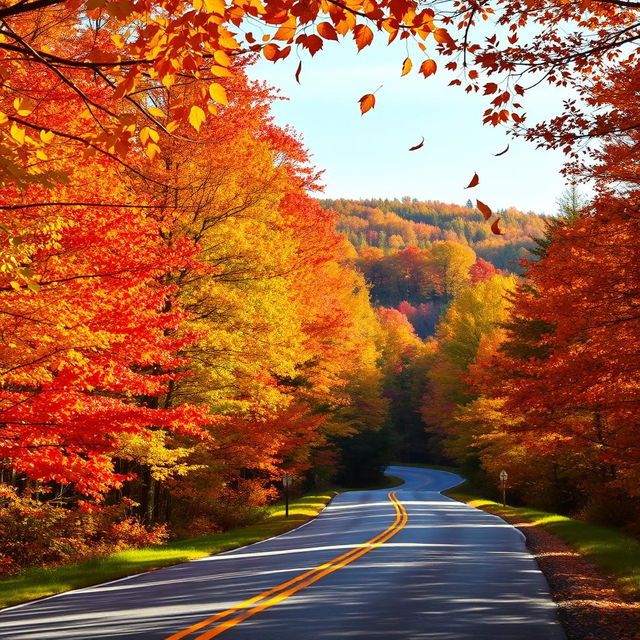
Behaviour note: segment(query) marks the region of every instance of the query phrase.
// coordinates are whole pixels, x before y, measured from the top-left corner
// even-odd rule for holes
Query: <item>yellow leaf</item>
[[[13,105],[18,115],[23,116],[27,116],[31,114],[35,106],[34,102],[26,98],[16,98],[13,103]]]
[[[54,136],[53,132],[49,131],[41,130],[40,133],[40,138],[43,143],[48,144],[53,140]]]
[[[157,154],[161,151],[159,146],[153,143],[149,143],[145,148],[145,152],[148,157],[152,160],[154,159]]]
[[[402,71],[401,76],[404,76],[408,74],[411,70],[413,65],[411,60],[408,56],[404,61],[402,68]]]
[[[193,126],[196,131],[199,131],[202,124],[206,118],[205,112],[198,106],[195,105],[191,107],[189,118],[189,123]]]
[[[3,124],[5,124],[8,120],[8,118],[6,114],[2,112],[0,112],[0,125]]]
[[[112,33],[111,38],[113,42],[118,49],[122,49],[124,47],[125,43],[124,38],[119,34],[113,34]]]
[[[139,136],[141,141],[143,145],[146,145],[148,140],[151,139],[153,143],[158,142],[159,138],[159,134],[154,130],[148,127],[145,127],[141,129]]]
[[[217,65],[213,65],[210,70],[213,75],[219,77],[230,77],[233,75],[231,71],[223,66]]]
[[[157,118],[163,118],[165,117],[165,113],[159,108],[155,107],[150,107],[152,108],[147,109],[148,113],[153,116]]]
[[[48,160],[48,156],[40,149],[36,150],[36,157],[41,160],[45,161]]]
[[[204,4],[205,10],[209,13],[215,13],[219,15],[223,16],[225,12],[225,4],[224,0],[204,0]]]
[[[25,129],[18,127],[14,122],[11,126],[10,133],[13,138],[22,145],[24,143],[25,135]]]
[[[216,105],[212,104],[208,104],[207,107],[207,109],[212,115],[217,116],[218,114],[218,109]]]
[[[217,83],[212,83],[209,87],[209,93],[211,98],[216,102],[220,104],[226,105],[228,104],[228,100],[225,88],[221,85]]]
[[[169,122],[166,126],[166,128],[169,133],[172,133],[179,128],[179,122],[174,120],[174,121]]]
[[[231,63],[231,59],[229,55],[225,52],[220,50],[216,50],[213,55],[215,63],[224,67],[229,67]]]
[[[10,286],[15,290],[19,291],[21,288],[20,284],[16,281],[10,281]]]

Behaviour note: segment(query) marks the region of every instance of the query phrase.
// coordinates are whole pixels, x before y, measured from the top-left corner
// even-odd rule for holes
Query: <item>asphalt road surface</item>
[[[236,550],[0,611],[0,638],[15,640],[76,640],[117,639],[130,640],[207,640],[219,636],[226,640],[436,639],[459,640],[473,639],[564,640],[545,579],[525,547],[522,534],[499,518],[444,497],[439,492],[460,483],[461,477],[446,472],[404,467],[390,467],[389,472],[406,480],[394,490],[359,491],[338,495],[317,519],[284,535]]]

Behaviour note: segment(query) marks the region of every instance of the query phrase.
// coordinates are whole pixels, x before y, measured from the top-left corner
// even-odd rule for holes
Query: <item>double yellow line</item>
[[[316,582],[325,576],[344,567],[369,552],[383,544],[396,534],[406,525],[408,518],[407,510],[398,499],[395,492],[389,492],[388,497],[395,509],[395,520],[389,527],[371,539],[351,549],[347,552],[292,579],[265,591],[226,610],[216,614],[168,637],[164,640],[179,640],[206,627],[214,626],[198,636],[193,640],[209,640],[262,611],[279,603],[292,595]]]

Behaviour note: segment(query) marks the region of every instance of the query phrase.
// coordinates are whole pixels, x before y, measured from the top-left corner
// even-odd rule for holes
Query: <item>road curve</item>
[[[459,483],[463,479],[448,472],[395,466],[388,471],[406,481],[394,490],[358,491],[338,495],[317,519],[284,535],[218,555],[68,593],[0,611],[0,639],[9,640],[182,640],[208,640],[215,637],[231,640],[431,639],[462,640],[471,639],[564,640],[545,579],[525,547],[522,534],[499,518],[444,497],[440,492]]]

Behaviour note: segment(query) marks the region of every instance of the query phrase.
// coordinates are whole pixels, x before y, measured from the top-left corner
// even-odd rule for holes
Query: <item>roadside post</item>
[[[502,499],[503,507],[506,507],[506,485],[508,477],[508,473],[504,470],[502,470],[499,475],[501,484],[502,494]]]
[[[292,479],[293,479],[291,474],[285,473],[282,478],[283,485],[285,494],[285,517],[289,517],[289,490],[292,484]]]

